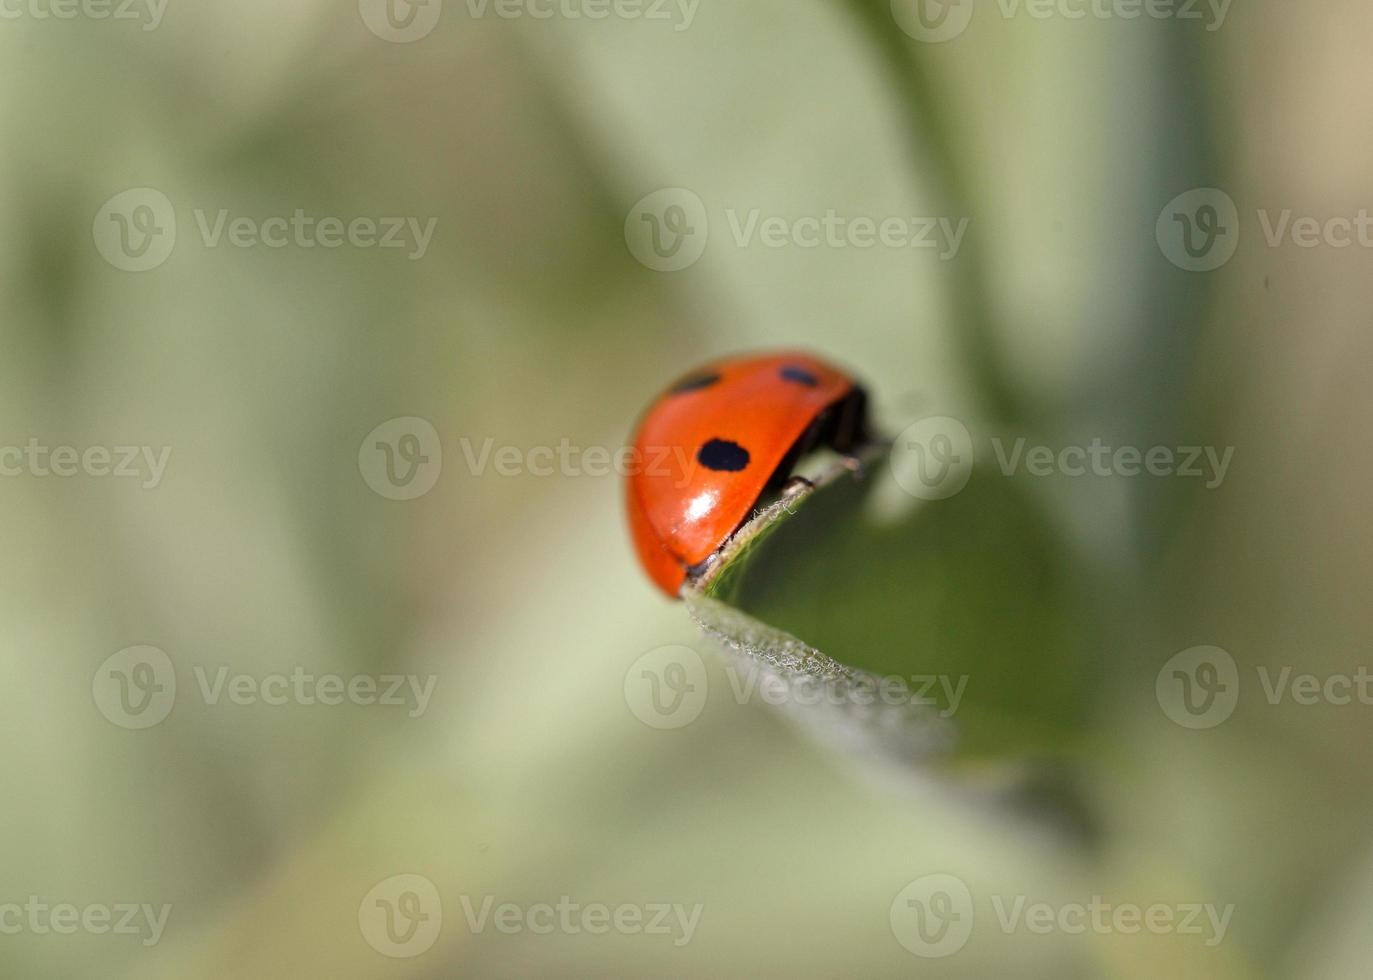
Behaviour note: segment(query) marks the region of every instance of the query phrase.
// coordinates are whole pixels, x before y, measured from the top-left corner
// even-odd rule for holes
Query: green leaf
[[[825,684],[833,698],[822,711],[786,702],[790,713],[889,755],[924,762],[947,752],[956,738],[958,760],[1018,765],[1033,758],[1061,758],[1077,750],[1086,732],[1093,677],[1093,629],[1079,590],[1083,581],[1044,516],[1012,479],[979,473],[957,497],[920,504],[894,523],[882,523],[868,498],[875,485],[892,478],[885,465],[868,479],[839,479],[764,509],[732,541],[709,578],[686,596],[693,616],[706,632],[801,694]],[[884,684],[889,691],[903,683],[910,695],[902,705],[856,703]],[[861,740],[850,730],[857,724],[870,729]]]

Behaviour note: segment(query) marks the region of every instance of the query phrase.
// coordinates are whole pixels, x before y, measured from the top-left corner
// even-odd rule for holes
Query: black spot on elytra
[[[785,366],[781,372],[781,377],[785,380],[801,384],[810,387],[818,387],[819,379],[812,373],[798,366]]]
[[[710,470],[728,472],[740,472],[749,465],[750,455],[746,449],[734,442],[720,439],[711,439],[702,446],[697,454],[697,459],[700,464]]]
[[[702,373],[689,376],[670,387],[669,393],[676,394],[701,390],[710,387],[719,382],[720,375],[713,373]]]

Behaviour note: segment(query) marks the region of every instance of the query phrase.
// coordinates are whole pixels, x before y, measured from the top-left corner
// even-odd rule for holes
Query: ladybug
[[[652,581],[671,598],[678,598],[683,584],[703,572],[717,552],[750,516],[763,498],[784,488],[797,461],[809,451],[826,446],[846,455],[866,442],[866,392],[846,372],[814,356],[798,352],[747,354],[712,362],[680,378],[652,403],[639,422],[632,440],[634,466],[628,476],[626,490],[629,529],[639,560]]]

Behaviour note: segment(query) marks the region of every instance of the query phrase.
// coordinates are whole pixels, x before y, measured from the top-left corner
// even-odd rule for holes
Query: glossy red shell
[[[856,385],[844,372],[808,354],[784,352],[742,356],[713,362],[689,374],[653,402],[641,420],[632,441],[634,466],[627,479],[627,508],[631,536],[641,564],[652,580],[668,595],[677,597],[689,569],[712,555],[749,516],[780,465],[821,414],[853,393]]]

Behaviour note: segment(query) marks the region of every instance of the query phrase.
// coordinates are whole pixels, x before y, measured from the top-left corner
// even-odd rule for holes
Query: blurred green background
[[[323,2],[80,3],[16,0],[0,10],[0,469],[4,591],[0,591],[0,975],[17,978],[759,976],[1365,978],[1371,953],[1370,703],[1269,697],[1259,677],[1353,678],[1369,659],[1369,557],[1369,242],[1269,237],[1278,219],[1353,217],[1370,204],[1369,5],[1356,1],[1178,6],[977,3],[741,0],[662,5]],[[1181,477],[1003,476],[982,453],[967,492],[919,507],[919,535],[818,543],[792,581],[778,562],[754,598],[805,639],[878,672],[967,674],[970,715],[1014,756],[1023,718],[1071,722],[1074,781],[1097,821],[1091,845],[921,780],[876,779],[757,700],[733,697],[728,662],[637,570],[622,526],[620,478],[590,464],[532,473],[528,451],[621,446],[641,406],[684,369],[723,352],[766,347],[814,348],[862,376],[889,432],[930,414],[1040,446],[1234,447],[1222,485]],[[740,244],[735,225],[758,216],[968,219],[957,254],[917,248]],[[699,650],[711,694],[690,724],[658,729],[640,721],[629,693],[640,658],[670,644]],[[1110,905],[1233,908],[1224,933],[1002,924],[1016,900],[1061,911],[1097,898]],[[1173,656],[1218,646],[1235,662],[1233,714],[1204,728],[1175,724],[1165,706]],[[704,209],[656,216],[692,234],[700,259],[674,272],[646,267],[640,202],[664,188]],[[1200,272],[1167,236],[1170,202],[1195,187],[1222,190],[1238,210],[1188,213],[1232,259]],[[966,885],[972,904],[912,938],[907,888],[937,873]],[[397,676],[429,690],[427,702],[371,703],[366,684]],[[698,913],[689,932],[635,927],[660,904]],[[365,678],[334,706],[285,683]],[[971,927],[965,945],[941,957],[913,953],[923,936]],[[398,249],[354,224],[399,217]],[[588,906],[628,910],[618,927],[585,919]],[[577,904],[569,927],[537,909]],[[913,499],[875,486],[893,514]]]

